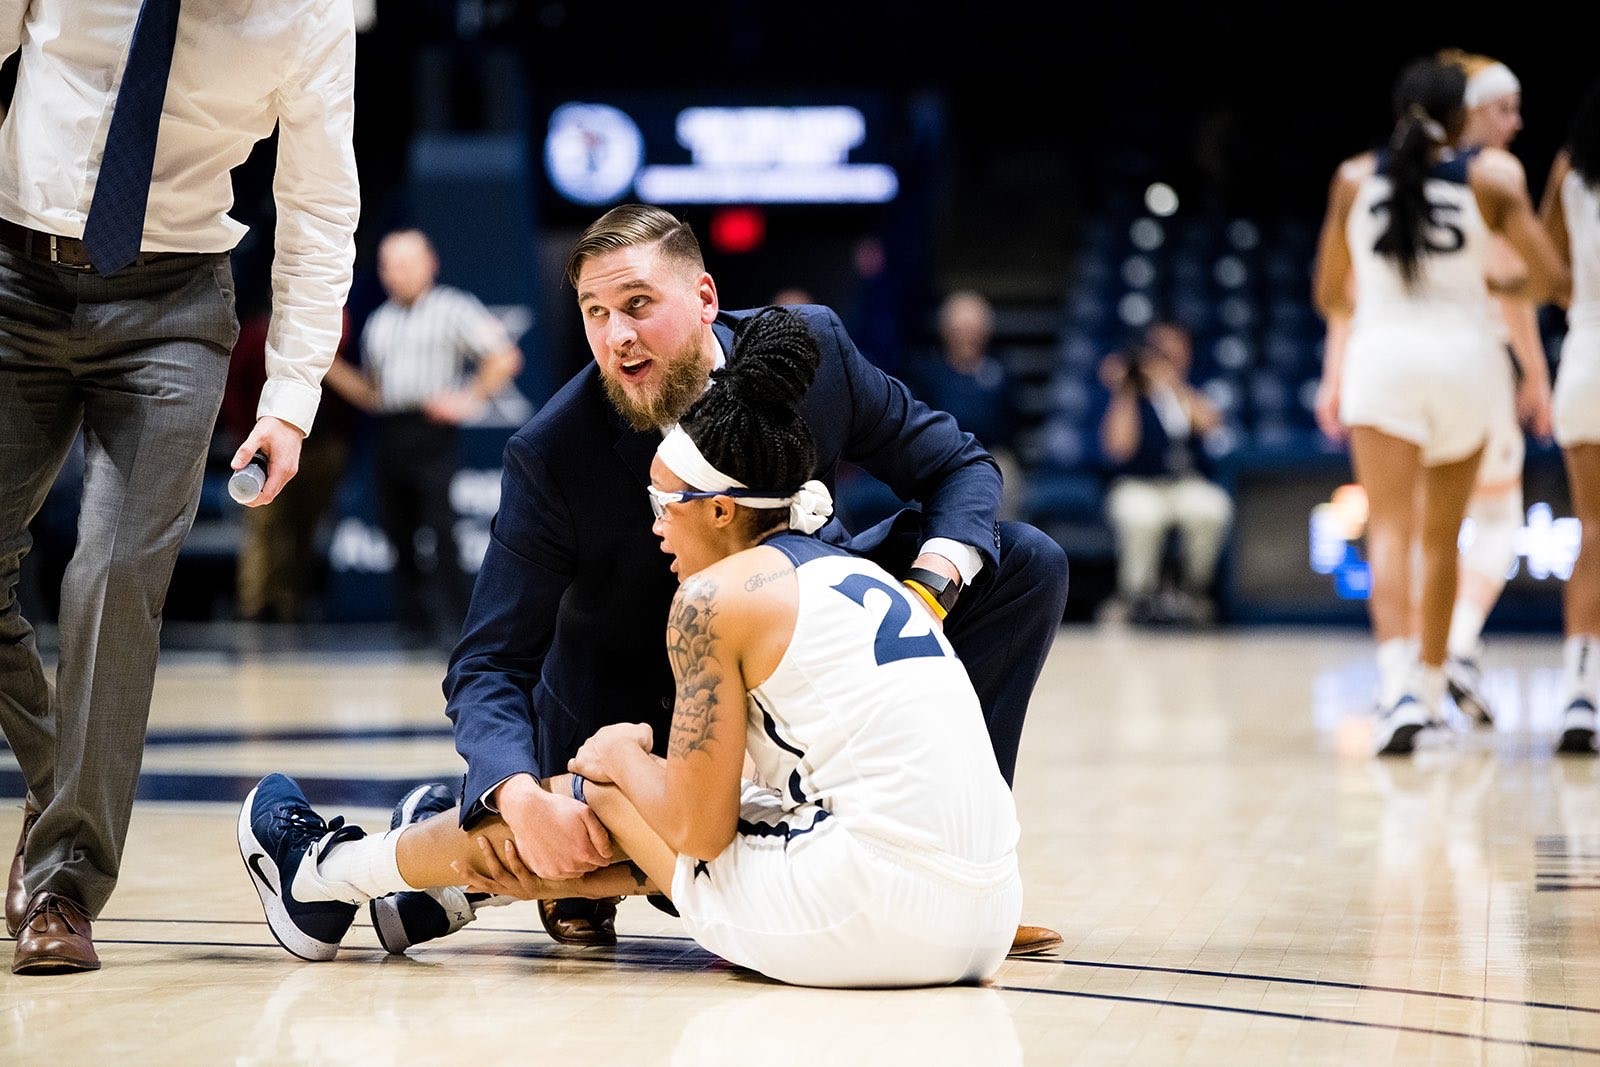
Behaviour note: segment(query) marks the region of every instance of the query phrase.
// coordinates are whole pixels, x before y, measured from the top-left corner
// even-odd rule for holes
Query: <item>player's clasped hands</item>
[[[628,749],[638,748],[649,754],[653,746],[653,729],[646,723],[626,723],[604,726],[586,741],[568,765],[568,770],[590,781],[609,784],[613,782],[618,756]]]

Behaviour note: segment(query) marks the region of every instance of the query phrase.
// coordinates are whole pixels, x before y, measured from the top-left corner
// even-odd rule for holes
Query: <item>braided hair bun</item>
[[[736,330],[733,351],[726,365],[712,374],[713,386],[688,409],[680,424],[711,465],[752,487],[791,494],[815,474],[816,454],[811,432],[798,407],[813,382],[820,357],[815,339],[799,314],[782,307],[768,307],[743,321]]]

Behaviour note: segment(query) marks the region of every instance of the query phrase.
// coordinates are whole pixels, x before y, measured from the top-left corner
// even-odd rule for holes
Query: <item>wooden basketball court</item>
[[[238,802],[261,775],[277,769],[298,777],[321,812],[386,826],[392,802],[415,781],[459,778],[439,686],[444,664],[377,650],[165,652],[158,676],[149,744],[120,887],[95,929],[103,971],[51,979],[0,975],[0,1063],[129,1065],[498,1063],[835,1064],[1573,1062],[1600,1055],[1600,763],[1548,752],[1560,698],[1558,639],[1491,637],[1485,677],[1501,711],[1498,728],[1411,757],[1378,761],[1366,754],[1372,654],[1364,631],[1236,631],[1201,637],[1100,627],[1063,628],[1029,716],[1016,792],[1024,832],[1025,920],[1059,928],[1066,944],[1045,958],[1008,961],[988,988],[850,992],[787,988],[726,965],[686,939],[676,921],[636,899],[622,905],[616,950],[561,947],[545,936],[531,903],[484,911],[466,930],[400,958],[384,955],[363,913],[337,961],[310,965],[290,957],[270,937],[233,841]],[[7,751],[0,753],[0,843],[8,854],[20,823],[21,782]]]

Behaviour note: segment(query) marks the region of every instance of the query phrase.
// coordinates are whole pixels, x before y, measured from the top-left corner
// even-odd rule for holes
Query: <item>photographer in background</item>
[[[1157,320],[1126,351],[1110,354],[1101,364],[1100,377],[1111,397],[1100,427],[1100,440],[1109,479],[1106,509],[1116,537],[1118,561],[1118,600],[1112,608],[1140,624],[1208,624],[1215,615],[1210,589],[1234,505],[1225,491],[1206,476],[1200,438],[1219,424],[1221,416],[1213,404],[1188,381],[1193,345],[1188,330],[1175,322]],[[1181,534],[1180,584],[1175,590],[1160,589],[1161,568],[1167,533],[1175,527]]]

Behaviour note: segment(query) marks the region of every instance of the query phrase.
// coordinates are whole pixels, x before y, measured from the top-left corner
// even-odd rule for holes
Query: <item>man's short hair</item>
[[[590,258],[626,247],[658,243],[663,255],[691,266],[697,273],[704,270],[704,262],[699,243],[690,225],[663,209],[643,204],[623,204],[611,209],[586,228],[573,247],[566,266],[566,281],[576,289],[582,265]]]

